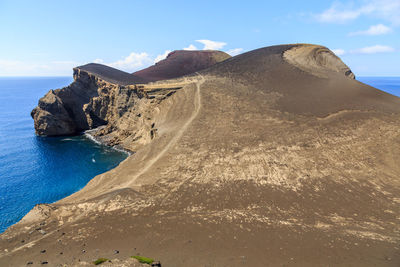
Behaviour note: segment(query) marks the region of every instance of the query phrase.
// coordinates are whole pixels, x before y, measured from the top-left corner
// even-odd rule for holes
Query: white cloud
[[[370,28],[364,31],[353,32],[349,34],[350,36],[361,35],[381,35],[386,34],[391,32],[391,28],[386,26],[382,24],[377,24],[379,25],[373,25],[369,27]]]
[[[374,45],[376,46],[372,46],[364,47],[359,49],[355,49],[350,51],[346,51],[343,49],[332,49],[331,51],[337,55],[337,56],[341,56],[347,54],[369,54],[384,53],[393,52],[396,50],[395,49],[389,46],[379,45]]]
[[[334,3],[330,8],[326,10],[321,13],[316,15],[317,20],[321,22],[336,23],[344,23],[357,18],[361,15],[361,10],[359,9],[353,10],[349,8],[344,7],[343,5],[338,3]]]
[[[331,7],[319,14],[315,15],[316,19],[321,22],[332,23],[345,23],[356,19],[362,16],[369,16],[380,19],[388,21],[395,25],[400,25],[400,0],[367,0],[356,6],[354,5],[344,4],[337,2],[333,3]]]
[[[71,75],[73,68],[80,65],[86,64],[86,62],[68,61],[36,62],[32,62],[13,60],[4,60],[0,59],[0,76],[52,76]],[[134,52],[131,53],[127,56],[119,60],[112,62],[106,62],[100,58],[95,58],[92,62],[106,65],[127,72],[133,72],[137,70],[142,69],[158,62],[166,58],[171,51],[172,50],[167,50],[162,54],[155,56],[157,57],[151,56],[145,52],[138,53]],[[218,50],[223,48],[227,44],[224,42],[220,42],[208,40],[196,40],[204,45],[203,50]],[[243,48],[235,48],[227,51],[228,54],[236,55],[242,52]],[[196,46],[191,43],[188,47],[182,48],[185,50],[197,50]]]
[[[197,47],[192,44],[191,44],[187,47],[182,49],[185,50],[197,50]]]
[[[208,40],[195,40],[198,42],[203,44],[204,45],[203,50],[218,50],[223,48],[227,43],[223,42],[214,41]]]
[[[225,52],[232,56],[235,56],[242,53],[243,49],[244,48],[234,48],[236,49],[231,49]]]
[[[378,18],[383,19],[392,23],[397,26],[399,26],[400,24],[400,1],[398,0],[375,0],[370,4],[370,8],[375,10],[373,12]]]
[[[345,50],[341,49],[332,49],[331,51],[338,56],[344,55],[346,53]]]
[[[131,72],[136,70],[139,68],[152,64],[154,60],[152,60],[150,56],[146,53],[145,52],[139,53],[132,52],[126,57],[122,59],[115,62],[109,63],[104,63],[104,64],[127,72]]]
[[[153,62],[154,64],[164,59],[168,56],[168,54],[172,52],[171,50],[166,50],[163,54],[159,55],[155,58]]]
[[[350,51],[352,52],[350,53],[357,54],[370,54],[381,53],[394,52],[395,50],[395,49],[389,46],[379,45],[374,45],[376,46],[371,46],[358,49]]]

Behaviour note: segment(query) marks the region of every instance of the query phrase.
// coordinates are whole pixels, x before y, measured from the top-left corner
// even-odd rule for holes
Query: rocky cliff
[[[136,151],[116,168],[93,179],[80,191],[56,203],[38,206],[21,221],[0,236],[0,265],[21,266],[32,260],[46,260],[52,265],[77,265],[90,262],[99,257],[126,259],[133,255],[145,255],[159,260],[165,266],[399,266],[400,219],[400,98],[391,95],[356,81],[342,61],[324,47],[300,44],[266,47],[241,54],[186,77],[136,86],[111,84],[103,79],[92,82],[103,86],[104,94],[86,87],[87,95],[94,94],[90,103],[82,109],[87,124],[99,125],[86,117],[90,113],[108,122],[104,129],[104,136],[114,136],[121,145]],[[141,143],[129,136],[142,136]]]
[[[159,88],[158,92],[150,90],[149,95],[145,91],[143,83],[177,77],[195,72],[211,66],[230,57],[226,53],[218,51],[174,51],[169,54],[167,58],[153,66],[136,73],[130,74],[99,64],[89,64],[74,68],[74,83],[64,88],[50,91],[40,99],[38,105],[31,113],[35,123],[35,130],[38,135],[52,136],[77,134],[83,131],[107,125],[102,131],[96,134],[101,137],[113,131],[113,136],[103,137],[102,140],[109,144],[117,145],[124,140],[117,140],[116,136],[130,137],[125,142],[142,139],[146,140],[155,135],[151,129],[152,122],[151,115],[155,105],[163,99],[175,93],[175,88]]]

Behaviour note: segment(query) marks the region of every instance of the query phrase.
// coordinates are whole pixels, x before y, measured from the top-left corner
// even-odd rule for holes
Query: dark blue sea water
[[[357,77],[357,80],[389,93],[400,97],[400,77]]]
[[[83,136],[75,137],[48,138],[35,136],[34,132],[33,121],[30,116],[31,110],[37,105],[38,99],[44,95],[48,90],[62,87],[67,85],[73,80],[68,77],[24,78],[0,78],[0,233],[23,217],[35,204],[54,202],[75,192],[84,187],[91,178],[114,167],[126,158],[126,154],[97,144]]]

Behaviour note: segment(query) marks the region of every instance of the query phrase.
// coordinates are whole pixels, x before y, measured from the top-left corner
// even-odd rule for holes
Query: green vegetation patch
[[[110,259],[104,258],[99,258],[92,263],[95,265],[99,265],[109,260]]]
[[[141,256],[131,256],[131,258],[135,258],[136,259],[141,263],[150,264],[154,262],[154,259],[149,258]]]

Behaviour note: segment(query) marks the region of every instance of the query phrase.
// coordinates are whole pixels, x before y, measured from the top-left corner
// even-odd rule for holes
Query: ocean
[[[357,77],[357,81],[358,80],[364,83],[372,86],[381,90],[389,93],[393,95],[398,96],[400,97],[400,77]]]
[[[63,198],[77,191],[83,187],[95,176],[113,168],[126,158],[128,154],[97,144],[84,136],[70,137],[37,137],[34,132],[33,121],[30,115],[31,110],[37,105],[38,101],[48,90],[63,87],[72,82],[71,77],[10,78],[0,77],[0,233],[10,226],[18,221],[32,209],[38,203],[51,203]]]
[[[51,203],[63,198],[77,191],[86,185],[90,179],[97,175],[113,168],[126,158],[128,154],[97,144],[84,136],[70,137],[37,137],[34,132],[33,121],[30,116],[31,110],[37,105],[38,99],[44,95],[48,90],[62,87],[67,85],[73,80],[69,77],[51,77],[19,78],[0,78],[0,233],[10,226],[18,221],[38,203]],[[400,77],[360,77],[358,80],[400,97]]]

